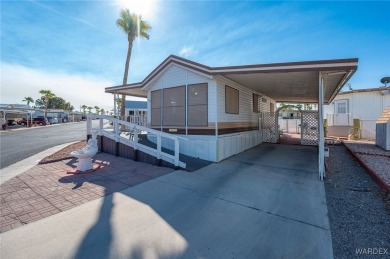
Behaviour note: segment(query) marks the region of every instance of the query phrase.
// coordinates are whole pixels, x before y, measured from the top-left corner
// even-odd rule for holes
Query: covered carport
[[[289,103],[318,103],[318,108],[317,115],[311,112],[311,121],[316,120],[317,125],[316,127],[319,151],[319,177],[322,181],[324,177],[324,147],[323,104],[330,104],[337,94],[357,70],[358,58],[349,59],[327,60],[302,62],[280,63],[261,65],[222,67],[211,68],[212,74],[223,76],[253,90],[260,92],[278,102]],[[268,120],[275,119],[275,127],[277,131],[277,113],[274,113]]]
[[[0,117],[2,121],[1,123],[2,125],[7,124],[7,120],[10,119],[21,119],[25,118],[32,123],[32,115],[34,111],[29,105],[9,104],[0,104]],[[27,122],[26,127],[28,124]]]

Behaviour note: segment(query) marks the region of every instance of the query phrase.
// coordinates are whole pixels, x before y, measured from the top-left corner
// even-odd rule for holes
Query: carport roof
[[[298,62],[263,64],[238,66],[218,67],[210,67],[177,56],[171,55],[158,66],[141,82],[132,84],[109,87],[105,89],[105,92],[110,93],[122,94],[141,97],[147,97],[147,86],[152,82],[168,67],[173,64],[181,66],[198,73],[211,77],[224,77],[253,90],[263,94],[279,102],[304,103],[314,103],[318,102],[319,84],[320,74],[322,74],[324,90],[324,103],[326,104],[331,102],[335,96],[356,71],[358,62],[358,58]]]

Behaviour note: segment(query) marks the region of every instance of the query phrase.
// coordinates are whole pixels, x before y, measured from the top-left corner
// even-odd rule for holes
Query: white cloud
[[[105,87],[114,86],[113,82],[91,75],[69,74],[62,72],[50,72],[26,67],[19,65],[13,65],[1,62],[1,103],[14,104],[22,104],[23,97],[32,97],[34,100],[40,97],[39,91],[43,89],[51,90],[53,93],[69,102],[74,106],[75,110],[79,110],[80,105],[94,106],[98,106],[110,111],[113,107],[113,99],[112,94],[105,93]]]
[[[196,52],[192,46],[186,47],[188,46],[185,46],[180,50],[179,55],[186,58],[197,54],[197,50]]]

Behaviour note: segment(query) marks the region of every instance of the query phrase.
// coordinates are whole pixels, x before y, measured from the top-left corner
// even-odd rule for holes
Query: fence
[[[111,116],[101,115],[87,115],[87,134],[90,135],[92,127],[91,119],[99,119],[98,135],[108,138],[114,141],[131,147],[135,150],[139,150],[150,155],[168,162],[176,166],[186,168],[186,164],[179,160],[179,139],[186,139],[181,137],[155,130],[122,120],[117,119]],[[141,133],[155,135],[157,139],[157,147],[153,148],[139,142],[139,136]],[[174,142],[174,146],[173,155],[167,153],[162,151],[162,139],[168,139]],[[108,120],[114,127],[104,127],[104,120]],[[126,129],[124,132],[122,128]]]

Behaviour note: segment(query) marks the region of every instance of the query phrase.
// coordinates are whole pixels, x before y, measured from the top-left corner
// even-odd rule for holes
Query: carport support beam
[[[324,137],[323,116],[323,78],[320,70],[319,75],[319,92],[318,113],[318,117],[319,123],[318,121],[319,129],[319,141],[318,145],[319,149],[319,179],[323,181],[325,173],[324,160]]]

